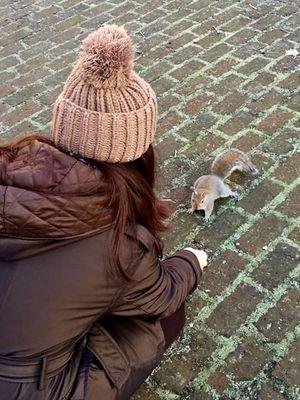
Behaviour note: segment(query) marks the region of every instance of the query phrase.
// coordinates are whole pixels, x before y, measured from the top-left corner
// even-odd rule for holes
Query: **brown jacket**
[[[26,146],[8,165],[0,164],[0,400],[79,399],[97,400],[129,399],[131,395],[161,359],[164,349],[164,337],[159,320],[175,312],[200,279],[201,271],[195,256],[187,251],[181,251],[162,262],[158,261],[157,249],[151,234],[142,226],[128,227],[122,245],[122,262],[133,278],[133,282],[126,282],[117,274],[112,272],[110,257],[113,251],[111,244],[112,229],[108,210],[100,207],[105,187],[100,171],[44,143],[35,141]],[[93,355],[89,362],[86,354]]]

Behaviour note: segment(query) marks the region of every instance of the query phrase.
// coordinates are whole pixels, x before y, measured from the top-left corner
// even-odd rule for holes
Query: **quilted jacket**
[[[104,200],[106,188],[101,172],[78,159],[64,153],[49,145],[36,140],[27,145],[7,164],[0,162],[0,400],[57,400],[68,399],[105,400],[127,400],[162,358],[165,344],[160,320],[174,313],[200,280],[201,270],[194,255],[184,249],[160,263],[154,238],[143,226],[128,226],[121,246],[122,262],[133,281],[125,282],[113,269],[110,261],[113,250],[111,240],[113,223],[110,210]]]

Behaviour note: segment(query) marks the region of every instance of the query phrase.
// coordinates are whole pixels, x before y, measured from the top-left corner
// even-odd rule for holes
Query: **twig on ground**
[[[216,31],[216,33],[220,34],[221,32],[221,30],[214,26],[211,27]]]
[[[250,4],[249,3],[249,7],[250,7],[256,11],[257,11],[257,9],[254,5]]]

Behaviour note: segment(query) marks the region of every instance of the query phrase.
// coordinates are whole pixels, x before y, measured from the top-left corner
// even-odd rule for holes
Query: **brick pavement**
[[[50,107],[58,94],[75,58],[81,39],[89,32],[105,22],[125,23],[137,46],[137,70],[152,84],[158,95],[160,112],[159,135],[156,143],[160,161],[158,172],[158,189],[161,194],[174,199],[179,207],[172,218],[173,230],[166,238],[166,254],[188,244],[204,248],[209,252],[211,265],[205,275],[204,282],[188,302],[188,323],[183,336],[172,348],[162,363],[133,398],[155,400],[195,399],[200,400],[299,399],[300,352],[299,347],[299,259],[299,153],[299,56],[287,55],[287,50],[299,47],[300,5],[298,0],[180,0],[90,1],[68,0],[58,1],[0,0],[1,36],[1,140],[6,140],[18,134],[34,132],[49,135]],[[260,174],[254,179],[235,177],[243,186],[239,201],[220,200],[208,224],[199,213],[189,217],[186,213],[190,194],[189,187],[200,174],[207,172],[213,157],[228,146],[235,146],[247,152],[260,169]]]

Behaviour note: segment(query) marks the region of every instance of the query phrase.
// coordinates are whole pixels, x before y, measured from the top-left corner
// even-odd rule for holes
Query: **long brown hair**
[[[160,254],[162,251],[162,245],[160,239],[160,234],[166,231],[167,227],[165,221],[172,211],[170,204],[157,198],[154,191],[155,181],[155,154],[151,144],[149,148],[139,159],[130,162],[113,164],[109,163],[96,161],[87,159],[87,161],[98,168],[102,172],[108,188],[107,195],[107,203],[113,215],[114,225],[113,244],[114,252],[112,256],[112,262],[116,265],[119,272],[126,280],[130,280],[130,278],[122,266],[120,258],[120,251],[126,226],[129,222],[134,225],[138,224],[143,225],[154,237]],[[0,144],[0,162],[5,163],[12,161],[20,149],[24,147],[33,140],[37,140],[50,145],[56,147],[51,139],[38,135],[30,135],[16,138],[8,143]]]

